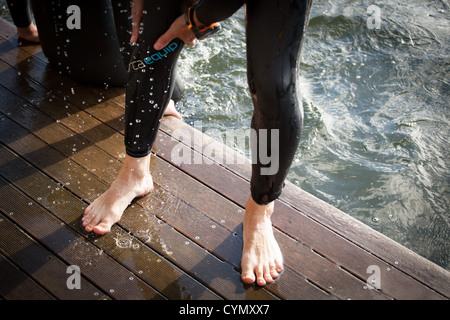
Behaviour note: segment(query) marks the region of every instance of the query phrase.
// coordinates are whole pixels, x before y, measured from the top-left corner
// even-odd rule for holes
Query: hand
[[[160,50],[167,46],[173,39],[178,38],[182,40],[187,46],[194,46],[195,42],[195,36],[192,30],[189,29],[185,22],[184,14],[176,19],[172,24],[168,30],[155,42],[154,47],[155,50]]]
[[[143,14],[144,0],[133,0],[131,11],[132,21],[132,33],[130,41],[130,43],[135,43],[138,41],[140,26],[142,20]]]

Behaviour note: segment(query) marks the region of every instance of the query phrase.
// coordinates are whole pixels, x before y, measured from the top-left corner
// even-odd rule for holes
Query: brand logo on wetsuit
[[[178,45],[175,41],[161,50],[142,60],[137,60],[130,62],[128,70],[128,72],[132,70],[137,70],[145,68],[146,65],[150,65],[158,61],[163,59],[165,57],[170,53],[174,52],[178,47]]]

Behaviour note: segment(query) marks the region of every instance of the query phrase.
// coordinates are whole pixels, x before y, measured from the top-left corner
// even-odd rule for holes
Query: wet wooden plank
[[[3,212],[3,216],[0,215],[0,251],[10,260],[30,277],[58,299],[73,300],[87,300],[110,299],[107,295],[98,288],[94,286],[82,276],[80,278],[80,288],[71,290],[67,288],[66,282],[70,274],[66,274],[69,265],[33,239],[23,230],[9,220],[14,214],[13,210],[10,212]]]
[[[43,288],[10,261],[0,252],[0,297],[5,300],[53,300],[56,298]]]
[[[0,195],[4,200],[1,205],[3,211],[15,213],[11,217],[20,227],[27,230],[30,234],[62,259],[73,265],[79,266],[83,275],[109,295],[116,299],[143,299],[156,300],[165,298],[140,279],[134,278],[134,274],[119,265],[116,261],[106,254],[102,254],[99,248],[81,236],[47,211],[35,200],[27,196],[11,185],[5,179],[0,177]],[[6,154],[2,151],[2,160]]]
[[[212,299],[216,297],[202,286],[167,263],[163,257],[149,250],[144,243],[137,238],[131,237],[127,231],[116,227],[112,233],[106,236],[90,239],[97,246],[101,245],[99,250],[111,255],[132,269],[134,274],[129,277],[141,277],[173,299],[187,298],[194,296],[198,299]],[[45,177],[32,167],[24,163],[21,159],[8,154],[6,150],[2,150],[2,160],[7,161],[0,166],[1,174],[7,176],[14,184],[18,185],[29,193],[35,201],[39,202],[80,233],[84,233],[80,225],[80,218],[86,203],[66,190],[63,185]],[[151,236],[154,242],[158,244],[158,239],[154,233],[145,230],[150,229],[148,224],[141,224],[138,234],[147,242]],[[142,211],[136,221],[143,222]],[[19,150],[26,149],[25,144],[20,144]],[[75,178],[77,174],[72,171]],[[153,220],[153,225],[158,223]],[[179,287],[172,284],[178,283]],[[42,189],[43,184],[47,188]]]

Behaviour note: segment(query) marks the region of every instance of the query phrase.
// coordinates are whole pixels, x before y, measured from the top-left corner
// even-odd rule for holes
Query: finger
[[[130,43],[136,43],[138,40],[139,36],[139,32],[143,15],[143,1],[141,0],[133,0],[132,8],[131,12],[132,22],[132,34],[130,39]]]
[[[167,46],[171,41],[175,38],[171,31],[171,29],[170,29],[160,37],[158,39],[155,43],[154,45],[154,49],[156,50],[160,50]]]
[[[195,44],[195,37],[193,37],[193,38],[186,41],[185,42],[186,45],[190,47],[193,47]]]
[[[138,15],[134,15],[132,19],[132,34],[130,39],[130,43],[136,43],[139,37],[140,26],[142,18],[142,14],[136,14]]]

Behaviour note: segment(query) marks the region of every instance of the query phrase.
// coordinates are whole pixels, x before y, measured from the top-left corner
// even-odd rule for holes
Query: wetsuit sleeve
[[[231,16],[243,6],[245,2],[244,0],[201,0],[197,6],[196,11],[197,19],[201,22],[206,25],[225,20]]]

